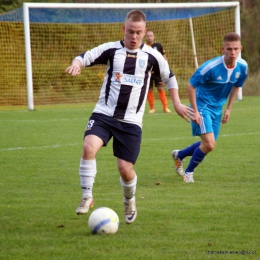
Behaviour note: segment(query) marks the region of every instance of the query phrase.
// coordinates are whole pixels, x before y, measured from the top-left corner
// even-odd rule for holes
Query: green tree
[[[22,0],[2,0],[0,4],[0,13],[2,13],[10,11],[14,9],[19,8],[21,7],[24,1]]]
[[[243,49],[242,54],[243,58],[248,62],[249,66],[249,70],[253,73],[258,73],[260,70],[260,33],[259,35],[260,27],[260,1],[256,0],[241,0],[241,32]]]

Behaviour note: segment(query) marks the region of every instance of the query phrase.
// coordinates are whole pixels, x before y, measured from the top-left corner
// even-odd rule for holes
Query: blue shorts
[[[207,106],[209,105],[203,105],[205,106],[201,107],[200,108],[198,104],[198,109],[202,119],[201,125],[195,124],[192,120],[191,123],[192,132],[193,136],[200,136],[200,135],[208,133],[213,132],[215,140],[217,140],[219,134],[221,122],[222,112],[222,107],[218,108],[214,108]]]
[[[142,129],[138,125],[127,123],[122,122],[117,120],[112,117],[97,113],[93,113],[89,119],[84,136],[91,135],[95,135],[103,140],[103,146],[106,146],[112,136],[113,138],[113,146],[114,156],[121,159],[131,163],[135,164],[140,151],[141,139],[142,133]]]

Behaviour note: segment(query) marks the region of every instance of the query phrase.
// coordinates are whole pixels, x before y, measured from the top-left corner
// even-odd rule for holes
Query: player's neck
[[[236,66],[234,65],[227,65],[228,70],[229,69],[232,69]]]
[[[226,67],[229,69],[231,69],[235,67],[235,64],[231,64],[227,65],[226,63]]]
[[[227,68],[229,69],[233,69],[236,65],[236,61],[232,61],[228,60],[229,61],[224,60]]]

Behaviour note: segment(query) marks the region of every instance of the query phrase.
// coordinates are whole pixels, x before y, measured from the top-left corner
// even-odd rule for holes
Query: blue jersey
[[[228,97],[233,86],[242,87],[243,84],[247,76],[247,72],[248,68],[246,61],[240,58],[237,59],[235,67],[231,68],[227,68],[224,61],[224,56],[219,56],[204,63],[198,68],[190,79],[190,83],[196,90],[196,95],[197,105],[201,107],[201,106],[208,105],[212,107],[222,107],[225,103]]]

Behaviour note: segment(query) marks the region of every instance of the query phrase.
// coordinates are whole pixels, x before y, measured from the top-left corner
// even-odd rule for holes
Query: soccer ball
[[[116,212],[109,208],[105,207],[100,207],[92,212],[88,220],[88,224],[90,231],[94,234],[113,234],[117,232],[119,225],[119,218]]]

